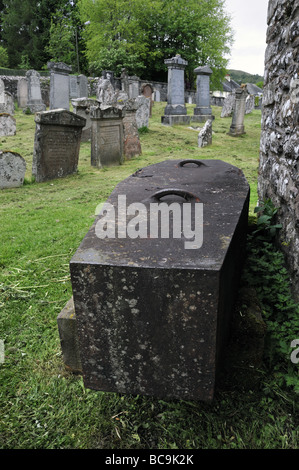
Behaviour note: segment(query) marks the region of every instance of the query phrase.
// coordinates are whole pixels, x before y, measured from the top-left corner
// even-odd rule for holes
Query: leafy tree
[[[77,9],[75,4],[68,3],[63,9],[58,9],[52,17],[51,21],[49,43],[46,49],[52,61],[61,61],[73,66],[73,71],[79,72],[86,69],[86,59],[84,54],[85,44],[81,34],[82,28]]]
[[[92,72],[100,74],[103,69],[109,68],[113,69],[116,74],[120,74],[121,68],[126,67],[129,73],[140,74],[145,69],[144,61],[144,57],[147,52],[146,36],[139,23],[143,2],[140,0],[79,0],[78,4],[80,13],[81,19],[85,24],[85,38],[87,41],[87,46],[86,55]]]
[[[209,65],[215,72],[213,79],[218,83],[224,76],[227,63],[223,56],[229,52],[232,39],[229,18],[224,10],[224,0],[79,0],[78,5],[82,21],[86,24],[85,34],[87,46],[86,54],[90,65],[94,73],[106,68],[113,69],[118,75],[122,67],[126,67],[130,74],[136,74],[143,78],[155,80],[166,80],[167,74],[167,69],[163,60],[179,54],[189,62],[186,71],[186,81],[191,87],[195,81],[194,70],[198,65]]]
[[[51,15],[55,12],[57,8],[69,3],[64,0],[41,0],[37,2],[34,0],[3,0],[3,6],[1,18],[2,20],[2,39],[8,53],[10,67],[18,67],[27,55],[29,59],[29,66],[36,69],[41,69],[49,58],[46,48],[49,39],[51,20]]]

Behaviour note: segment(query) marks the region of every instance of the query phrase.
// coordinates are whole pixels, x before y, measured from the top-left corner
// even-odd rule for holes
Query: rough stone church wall
[[[265,55],[265,67],[260,158],[258,186],[259,199],[270,198],[279,209],[278,220],[283,225],[279,237],[280,245],[284,252],[292,281],[294,296],[299,300],[299,126],[299,0],[270,0],[268,7],[267,45]]]

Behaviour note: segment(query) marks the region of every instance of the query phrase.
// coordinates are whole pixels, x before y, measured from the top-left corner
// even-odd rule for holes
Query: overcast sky
[[[226,10],[230,15],[232,19],[232,27],[235,33],[234,37],[235,41],[231,51],[228,67],[230,69],[241,70],[253,74],[264,75],[264,57],[266,45],[267,16],[268,0],[250,0],[245,2],[238,0],[225,0],[226,6]]]

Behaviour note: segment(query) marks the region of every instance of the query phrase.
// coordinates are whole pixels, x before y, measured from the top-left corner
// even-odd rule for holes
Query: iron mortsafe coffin
[[[193,249],[186,249],[184,233],[181,237],[155,238],[150,236],[133,238],[125,235],[131,215],[116,221],[116,228],[120,228],[121,237],[99,239],[97,232],[97,224],[103,215],[99,215],[70,262],[70,267],[84,383],[87,388],[105,391],[209,401],[214,397],[216,379],[224,346],[228,338],[231,314],[238,285],[246,240],[249,197],[249,186],[242,172],[238,168],[219,160],[176,161],[168,160],[142,169],[118,184],[107,200],[117,210],[120,196],[126,196],[126,207],[135,202],[142,203],[148,210],[153,202],[188,204],[194,209],[197,203],[203,204],[203,237],[201,247]],[[170,233],[173,227],[170,219]]]

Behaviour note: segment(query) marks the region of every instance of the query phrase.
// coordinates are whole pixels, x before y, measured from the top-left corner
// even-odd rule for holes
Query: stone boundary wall
[[[299,71],[298,67],[299,53],[299,6],[298,1],[282,0],[269,0],[268,12],[267,46],[265,54],[265,71],[262,116],[262,124],[258,186],[259,199],[270,198],[276,206],[280,208],[278,214],[278,221],[283,226],[279,233],[280,248],[284,251],[292,283],[294,297],[299,300],[299,158]]]
[[[5,90],[12,94],[15,100],[17,100],[17,87],[18,81],[25,76],[12,76],[0,75],[0,77],[4,82],[5,86]],[[140,80],[140,90],[143,84],[150,83],[153,85],[154,89],[160,91],[160,101],[167,101],[167,82],[158,82],[152,81]],[[50,81],[50,77],[40,76],[41,91],[43,100],[47,107],[49,105],[49,97]],[[96,95],[97,84],[100,77],[88,77],[88,83],[89,97]],[[185,91],[185,99],[186,103],[191,102],[194,104],[196,103],[196,90],[190,91]],[[121,89],[121,83],[119,78],[114,78],[116,87],[117,88]]]

